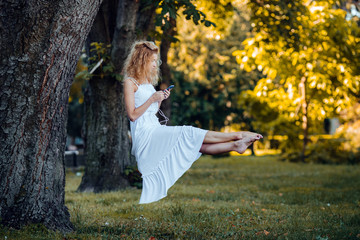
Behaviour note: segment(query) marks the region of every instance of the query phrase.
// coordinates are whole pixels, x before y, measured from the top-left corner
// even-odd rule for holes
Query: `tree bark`
[[[85,104],[85,112],[84,133],[86,166],[84,176],[78,190],[83,191],[97,192],[117,190],[130,186],[129,181],[124,174],[124,171],[127,166],[137,165],[135,159],[130,155],[131,143],[129,137],[128,118],[127,118],[123,100],[122,83],[109,76],[103,79],[94,76],[89,82],[86,90],[84,102]],[[143,11],[143,5],[139,1],[127,0],[123,1],[105,0],[102,5],[96,18],[92,29],[87,40],[87,48],[89,48],[91,42],[100,42],[112,45],[111,55],[111,59],[115,66],[115,72],[120,73],[125,60],[130,50],[131,44],[137,39],[143,39],[150,30],[156,7],[153,6]]]
[[[103,79],[90,79],[84,95],[85,109],[85,113],[84,132],[86,168],[84,176],[78,190],[90,192],[112,191],[130,186],[129,182],[124,174],[124,170],[128,166],[137,164],[130,157],[129,149],[128,120],[124,115],[125,111],[123,101],[121,84],[114,78],[108,77]]]
[[[73,229],[68,211],[64,203],[65,170],[64,165],[64,155],[66,139],[66,128],[69,90],[80,51],[100,5],[102,0],[92,1],[80,0],[72,1],[64,0],[48,1],[21,0],[17,1],[0,1],[0,52],[1,56],[0,75],[0,153],[0,224],[17,228],[30,223],[43,223],[47,228],[67,232]]]

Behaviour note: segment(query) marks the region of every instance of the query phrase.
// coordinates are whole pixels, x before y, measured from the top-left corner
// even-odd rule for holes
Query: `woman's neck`
[[[141,78],[138,80],[140,84],[149,84],[150,82],[146,79],[148,78]]]

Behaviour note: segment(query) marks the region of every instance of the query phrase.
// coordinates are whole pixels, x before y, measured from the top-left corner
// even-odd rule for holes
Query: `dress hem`
[[[201,146],[205,137],[205,136],[208,131],[202,129],[202,134],[201,141],[195,145],[194,150],[191,155],[187,159],[191,160],[185,163],[180,173],[168,182],[167,181],[165,185],[165,189],[159,190],[159,192],[163,191],[164,193],[160,195],[162,197],[157,197],[152,200],[146,199],[148,200],[141,200],[142,196],[140,199],[139,204],[145,204],[154,202],[158,201],[167,196],[167,192],[182,175],[187,171],[188,171],[195,161],[199,159],[202,154],[200,152]],[[177,141],[166,156],[160,161],[156,168],[154,168],[151,172],[147,174],[142,176],[143,180],[143,191],[145,184],[146,180],[151,181],[149,178],[153,176],[156,178],[160,176],[164,176],[164,170],[165,172],[167,167],[171,164],[171,156],[175,153],[176,149],[181,147],[179,143],[183,137],[179,137]],[[181,135],[185,133],[185,129],[182,129]]]

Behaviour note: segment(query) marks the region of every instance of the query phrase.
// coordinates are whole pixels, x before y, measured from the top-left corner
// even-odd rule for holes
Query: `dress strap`
[[[140,84],[133,78],[132,77],[128,77],[138,88]]]

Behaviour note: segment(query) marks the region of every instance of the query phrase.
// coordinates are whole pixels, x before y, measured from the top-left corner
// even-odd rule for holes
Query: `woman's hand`
[[[158,91],[153,94],[152,97],[153,102],[159,102],[163,101],[163,100],[168,98],[170,95],[170,91],[168,90],[160,90],[162,91]]]

